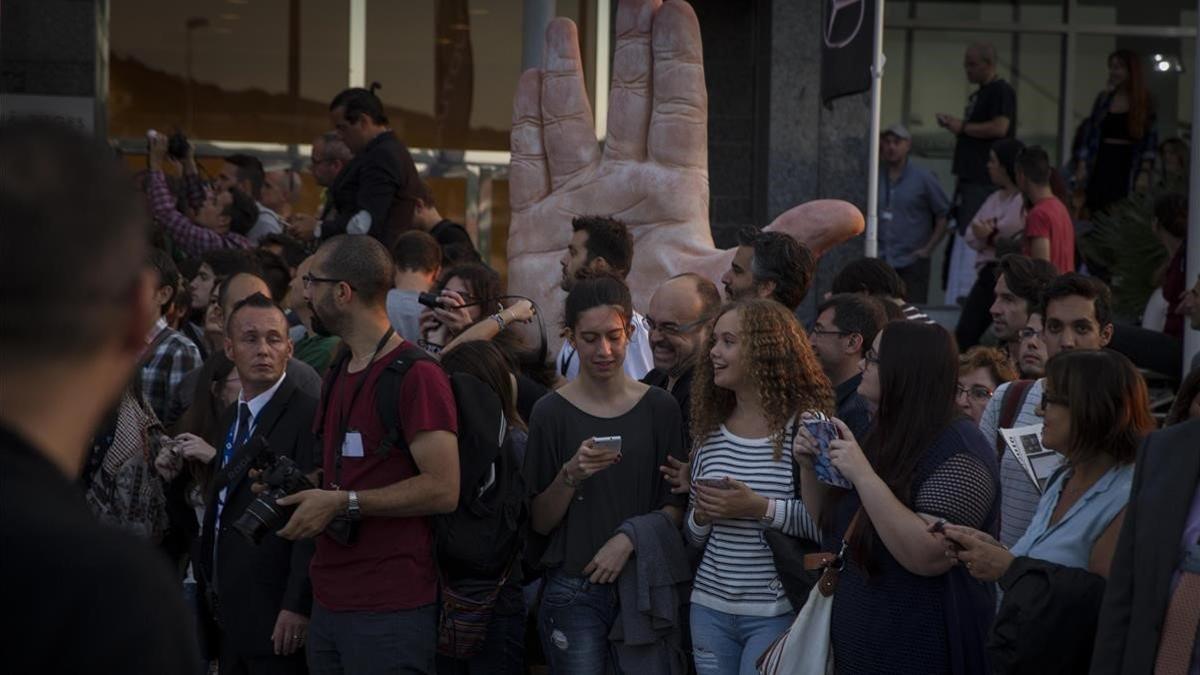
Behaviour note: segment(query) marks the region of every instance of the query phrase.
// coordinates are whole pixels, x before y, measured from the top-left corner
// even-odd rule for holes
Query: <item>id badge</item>
[[[364,457],[364,450],[362,436],[360,432],[352,430],[348,430],[345,436],[342,449],[342,456],[350,458],[360,458]]]
[[[882,210],[880,213],[880,220],[886,222],[890,222],[893,218],[893,213],[889,210]]]

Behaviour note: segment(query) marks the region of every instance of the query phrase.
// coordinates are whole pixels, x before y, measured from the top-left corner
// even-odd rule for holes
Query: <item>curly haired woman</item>
[[[796,494],[791,459],[788,452],[800,412],[815,411],[828,415],[833,407],[833,391],[813,353],[803,331],[791,312],[775,301],[756,299],[725,306],[717,317],[710,341],[709,357],[698,364],[692,392],[692,433],[699,446],[692,464],[692,498],[686,528],[689,544],[705,548],[691,596],[691,624],[696,667],[699,675],[737,673],[756,674],[755,661],[793,621],[796,610],[788,600],[763,533],[768,527],[817,540],[820,534]]]

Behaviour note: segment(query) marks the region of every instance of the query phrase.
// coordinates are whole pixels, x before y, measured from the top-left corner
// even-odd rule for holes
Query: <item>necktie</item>
[[[239,409],[237,433],[230,451],[230,459],[237,454],[248,439],[252,421],[250,410],[247,403],[243,402],[239,404]]]
[[[1163,626],[1155,666],[1155,675],[1187,675],[1192,660],[1200,617],[1200,573],[1184,570],[1170,599]]]

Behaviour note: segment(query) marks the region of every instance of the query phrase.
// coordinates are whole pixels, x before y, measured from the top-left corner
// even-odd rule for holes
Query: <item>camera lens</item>
[[[247,507],[245,511],[234,523],[234,528],[248,540],[255,545],[259,545],[265,535],[283,525],[286,519],[288,509],[281,507],[275,502],[286,493],[280,490],[271,490],[261,494],[258,498]]]

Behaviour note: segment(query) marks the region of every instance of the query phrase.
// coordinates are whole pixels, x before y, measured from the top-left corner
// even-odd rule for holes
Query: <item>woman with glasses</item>
[[[875,424],[861,446],[846,426],[835,419],[842,438],[831,441],[827,452],[830,462],[852,486],[845,490],[819,481],[812,458],[820,452],[812,436],[801,429],[794,452],[801,468],[801,498],[811,514],[823,527],[827,551],[845,550],[844,563],[833,599],[831,637],[836,668],[839,673],[987,673],[983,639],[995,606],[994,590],[971,579],[966,571],[945,557],[941,541],[929,532],[939,521],[965,523],[984,531],[994,531],[1000,511],[996,453],[973,422],[963,417],[954,403],[959,363],[954,338],[941,326],[905,321],[888,323],[865,355],[859,392],[876,409]]]
[[[1145,383],[1132,363],[1118,352],[1073,350],[1060,353],[1048,361],[1040,414],[1043,419],[1042,445],[1066,456],[1066,467],[1050,478],[1026,533],[1008,550],[988,534],[960,524],[945,525],[946,555],[981,581],[998,582],[1003,598],[988,642],[994,672],[1087,672],[1100,603],[1132,483],[1134,456],[1143,436],[1154,428]]]
[[[451,268],[444,273],[433,292],[440,297],[441,306],[437,308],[427,308],[421,315],[422,346],[438,352],[466,329],[483,318],[504,309],[498,298],[504,293],[499,274],[494,270],[481,264],[469,263]]]
[[[992,347],[977,346],[972,348],[960,358],[958,382],[956,390],[956,403],[960,410],[978,424],[986,406],[998,386],[1017,378],[1017,374],[1004,352]]]
[[[764,532],[772,529],[815,541],[821,536],[797,495],[788,449],[799,425],[798,415],[809,410],[825,416],[833,411],[833,391],[793,314],[774,300],[754,299],[727,305],[717,316],[706,357],[699,361],[692,391],[692,434],[699,444],[692,466],[692,497],[685,528],[689,544],[704,551],[691,593],[691,631],[696,671],[701,675],[756,674],[756,659],[792,624],[796,610],[787,597]]]

